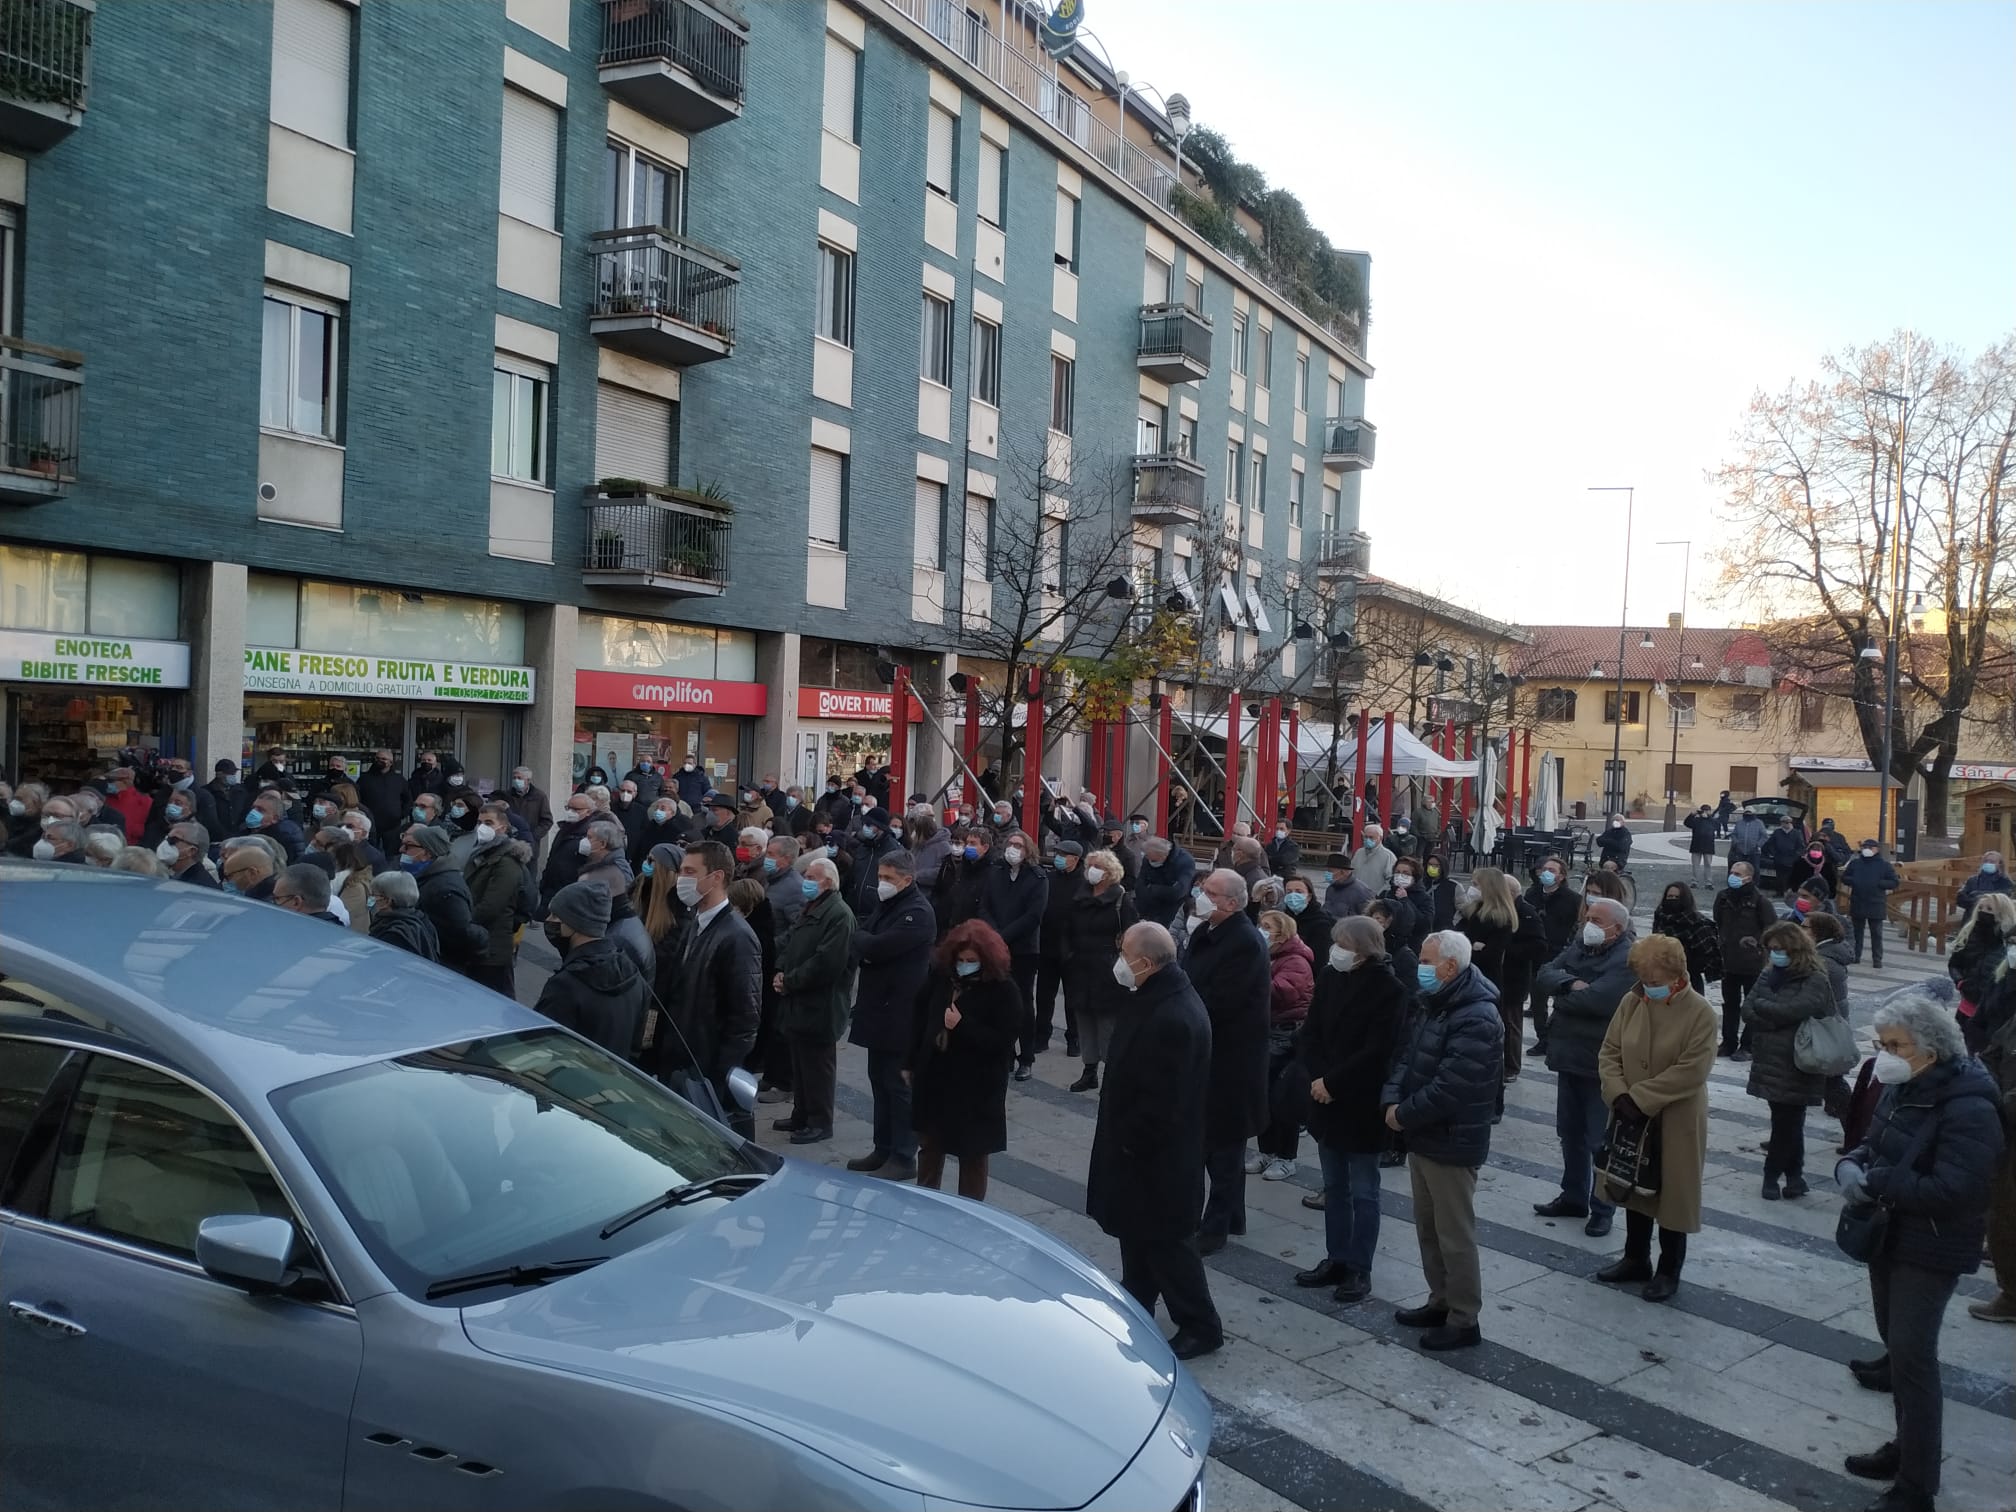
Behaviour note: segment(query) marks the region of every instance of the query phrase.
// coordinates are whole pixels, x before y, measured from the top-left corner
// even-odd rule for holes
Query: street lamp
[[[1668,702],[1671,727],[1671,749],[1667,771],[1666,798],[1663,827],[1667,833],[1678,829],[1676,795],[1677,744],[1680,725],[1680,709],[1677,701],[1684,660],[1684,643],[1689,575],[1691,571],[1691,540],[1668,540],[1655,543],[1662,547],[1678,546],[1683,548],[1683,587],[1680,632],[1676,646],[1674,687],[1669,690]],[[1701,661],[1697,655],[1695,662],[1697,669]]]
[[[1613,730],[1613,752],[1605,773],[1605,816],[1624,812],[1625,798],[1624,763],[1620,752],[1624,713],[1624,685],[1626,642],[1628,627],[1628,590],[1630,566],[1630,550],[1635,500],[1635,486],[1591,486],[1586,492],[1624,492],[1628,495],[1624,555],[1623,591],[1618,644],[1615,719]]]
[[[1869,390],[1872,396],[1895,402],[1900,406],[1895,448],[1896,464],[1895,492],[1888,512],[1889,556],[1886,573],[1888,594],[1887,659],[1883,721],[1882,756],[1879,777],[1878,850],[1889,840],[1890,801],[1888,795],[1893,757],[1893,734],[1898,678],[1899,644],[1898,628],[1903,606],[1903,588],[1900,582],[1901,539],[1905,502],[1904,460],[1910,403],[1907,395],[1881,390]]]
[[[1179,93],[1166,97],[1166,114],[1175,137],[1175,186],[1181,189],[1183,182],[1183,144],[1191,132],[1193,123],[1189,103],[1185,95]]]

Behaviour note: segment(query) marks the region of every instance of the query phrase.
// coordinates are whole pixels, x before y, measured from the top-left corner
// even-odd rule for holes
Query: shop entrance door
[[[438,711],[417,707],[410,712],[407,743],[409,769],[417,761],[419,752],[427,750],[451,752],[461,760],[472,786],[485,796],[503,786],[508,775],[507,728],[511,716],[500,712],[470,710]]]

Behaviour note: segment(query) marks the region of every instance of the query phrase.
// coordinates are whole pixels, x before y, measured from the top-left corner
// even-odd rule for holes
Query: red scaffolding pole
[[[1382,758],[1381,794],[1382,824],[1390,824],[1395,804],[1394,755],[1396,715],[1390,710],[1384,715]]]
[[[1441,824],[1446,828],[1452,817],[1452,807],[1455,794],[1455,779],[1446,777],[1441,780],[1440,793]],[[1456,751],[1455,724],[1453,720],[1446,720],[1442,731],[1441,752],[1447,759],[1454,761]]]
[[[1040,668],[1031,668],[1028,673],[1024,748],[1023,798],[1021,825],[1033,837],[1041,832],[1041,818],[1045,805],[1041,768],[1044,720]]]
[[[1241,719],[1242,710],[1239,691],[1234,689],[1228,706],[1225,769],[1226,785],[1223,824],[1223,833],[1227,838],[1233,834],[1239,806]]]
[[[982,797],[974,775],[979,770],[979,754],[981,711],[980,687],[977,678],[968,674],[965,693],[965,721],[962,733],[962,754],[965,768],[962,811],[970,819],[977,810]]]
[[[1164,694],[1156,714],[1157,724],[1156,778],[1151,819],[1152,833],[1166,837],[1169,827],[1171,768],[1169,756],[1173,735],[1173,708]]]
[[[910,701],[910,673],[900,665],[895,668],[892,683],[892,738],[890,760],[890,802],[907,808],[909,792],[908,779],[909,737],[908,705]]]

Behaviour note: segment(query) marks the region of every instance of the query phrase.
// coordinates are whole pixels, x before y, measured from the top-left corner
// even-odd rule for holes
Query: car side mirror
[[[757,1103],[758,1079],[754,1072],[742,1067],[736,1067],[729,1072],[727,1086],[732,1099],[746,1113],[753,1114]]]
[[[201,1220],[196,1239],[196,1259],[203,1269],[216,1279],[257,1292],[278,1290],[291,1279],[298,1236],[293,1222],[280,1217],[256,1215],[217,1215]]]

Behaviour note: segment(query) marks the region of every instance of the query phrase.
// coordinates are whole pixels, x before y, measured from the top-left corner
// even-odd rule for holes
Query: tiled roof
[[[1690,682],[1756,682],[1759,678],[1750,669],[1768,670],[1772,662],[1768,645],[1756,631],[1724,628],[1689,628],[1681,630],[1664,626],[1630,627],[1624,632],[1624,679],[1639,682],[1671,681]],[[1600,677],[1616,678],[1619,634],[1617,626],[1533,626],[1530,644],[1512,654],[1513,670],[1531,679],[1588,680],[1594,667],[1601,667]]]

